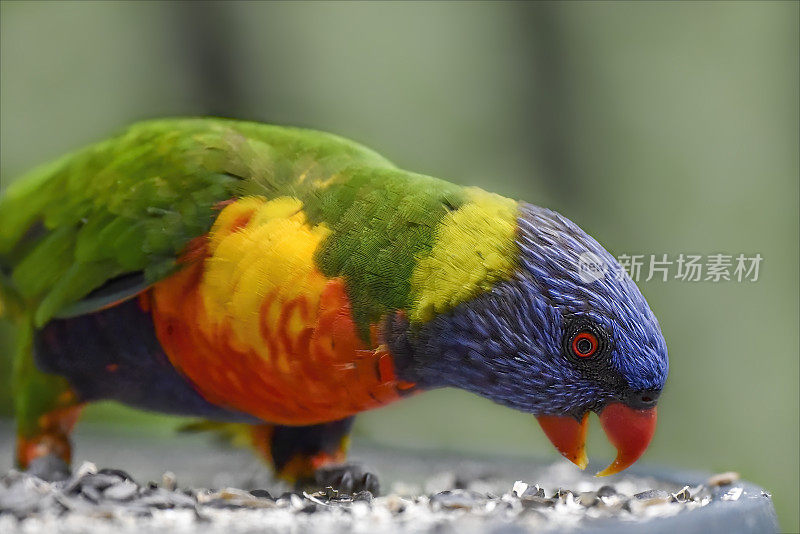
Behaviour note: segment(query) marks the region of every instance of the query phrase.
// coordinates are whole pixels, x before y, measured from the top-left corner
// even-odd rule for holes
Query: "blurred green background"
[[[671,356],[671,375],[661,403],[659,429],[644,462],[708,470],[736,470],[773,492],[783,528],[798,532],[798,346],[798,127],[798,2],[622,3],[238,3],[4,2],[0,6],[0,174],[3,188],[30,167],[114,133],[131,122],[149,117],[212,114],[328,130],[364,142],[404,167],[557,209],[585,228],[615,254],[762,254],[761,278],[755,283],[639,282],[662,325]],[[360,417],[358,434],[379,441],[414,446],[541,455],[553,451],[531,417],[457,391],[436,391]],[[110,425],[136,425],[158,431],[175,424],[174,418],[146,417],[109,405],[88,409],[87,419]],[[612,456],[595,422],[589,445],[590,457]],[[0,405],[10,415],[7,359],[2,359]],[[14,332],[6,324],[0,332],[0,348],[6,355]]]

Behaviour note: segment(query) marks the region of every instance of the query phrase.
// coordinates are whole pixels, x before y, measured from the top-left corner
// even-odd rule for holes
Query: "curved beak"
[[[540,415],[537,419],[544,432],[559,452],[583,471],[588,464],[588,460],[585,450],[586,433],[588,426],[588,412],[579,420],[571,416]]]
[[[617,473],[625,469],[635,462],[643,454],[650,442],[655,431],[657,416],[657,410],[655,406],[643,409],[637,409],[629,407],[621,403],[610,403],[599,414],[602,426],[609,440],[618,451],[616,459],[605,469],[597,474],[597,476],[605,476]]]
[[[605,476],[617,473],[625,469],[635,462],[645,451],[655,431],[657,412],[655,406],[642,409],[632,408],[622,403],[617,402],[606,405],[599,413],[601,424],[609,440],[617,450],[616,459],[605,469],[596,474],[596,476]],[[585,442],[588,425],[588,412],[580,419],[570,416],[541,415],[536,417],[544,432],[562,455],[574,463],[581,469],[585,469],[588,462],[585,450]]]

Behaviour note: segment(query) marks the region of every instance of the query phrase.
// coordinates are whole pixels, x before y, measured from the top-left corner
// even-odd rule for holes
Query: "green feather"
[[[173,119],[138,123],[117,137],[96,144],[36,170],[14,183],[0,200],[0,269],[11,274],[15,291],[24,297],[38,328],[64,310],[86,309],[72,306],[115,276],[142,271],[148,284],[174,272],[178,256],[190,240],[207,232],[218,212],[216,204],[234,197],[257,194],[270,198],[289,194],[301,200],[311,222],[327,224],[333,232],[318,251],[317,262],[325,275],[346,277],[355,317],[363,335],[367,335],[369,324],[391,309],[409,307],[411,275],[417,258],[430,252],[437,226],[445,215],[465,202],[462,187],[397,169],[383,157],[358,144],[327,133],[218,119]]]
[[[334,237],[325,241],[318,252],[317,261],[323,273],[329,276],[343,276],[347,279],[354,317],[364,337],[368,336],[368,328],[390,310],[410,308],[410,277],[419,257],[428,253],[432,246],[436,228],[451,207],[458,207],[463,201],[463,189],[457,186],[437,179],[390,169],[382,170],[359,170],[341,177],[342,182],[324,190],[320,196],[310,195],[303,199],[310,219],[330,224]]]

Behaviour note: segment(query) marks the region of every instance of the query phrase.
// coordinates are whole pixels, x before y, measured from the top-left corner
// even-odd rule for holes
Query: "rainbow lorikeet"
[[[3,311],[17,323],[19,337],[13,378],[18,432],[16,459],[23,468],[44,455],[70,460],[69,434],[83,403],[110,398],[139,408],[243,425],[252,443],[282,477],[304,481],[324,466],[343,462],[353,415],[431,388],[458,387],[535,416],[559,452],[583,469],[587,462],[584,446],[588,412],[595,411],[619,455],[601,475],[625,469],[643,453],[655,429],[657,399],[668,374],[667,350],[658,323],[639,290],[611,255],[572,222],[551,210],[403,170],[359,144],[322,132],[219,119],[152,120],[35,170],[9,187],[0,200],[0,264]],[[587,257],[602,268],[583,270]]]

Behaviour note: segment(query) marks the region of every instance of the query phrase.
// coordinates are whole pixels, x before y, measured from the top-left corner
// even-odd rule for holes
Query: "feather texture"
[[[501,237],[489,241],[495,258],[507,256],[514,243],[512,234],[514,202],[394,168],[387,160],[358,144],[321,132],[217,119],[177,119],[140,123],[121,135],[89,147],[35,171],[15,183],[0,200],[0,264],[40,326],[111,279],[140,270],[150,285],[175,272],[191,241],[207,232],[219,213],[219,203],[255,195],[269,200],[284,196],[297,199],[311,225],[325,225],[330,234],[315,252],[315,263],[327,278],[344,277],[360,337],[368,341],[370,326],[391,311],[417,307],[440,311],[486,287],[496,278],[498,270],[490,267],[484,280],[472,280],[466,293],[451,283],[453,294],[432,296],[429,288],[454,274],[454,269],[476,269],[468,277],[483,279],[483,267],[474,262],[459,268],[443,251],[461,249],[463,240],[474,237],[475,225],[462,226],[472,217],[504,228]],[[502,212],[470,208],[467,214],[447,215],[480,197],[504,206]],[[418,269],[418,262],[430,254],[436,241],[438,251]],[[430,310],[413,314],[415,321],[428,315]],[[44,231],[32,233],[28,230],[37,226]]]
[[[338,420],[397,399],[419,387],[457,386],[513,407],[538,413],[581,413],[645,389],[660,392],[668,371],[666,347],[657,322],[643,297],[611,255],[572,222],[549,210],[396,168],[387,159],[356,143],[322,132],[219,119],[175,119],[140,123],[122,134],[36,170],[11,186],[0,201],[0,308],[20,316],[27,333],[42,328],[58,315],[90,314],[138,294],[167,359],[208,403],[277,424],[308,425]],[[577,361],[564,351],[565,333],[586,322],[605,340],[602,362]],[[584,280],[578,271],[581,257],[588,252],[608,263],[608,275],[599,280]],[[141,280],[141,284],[114,286],[121,280]]]

